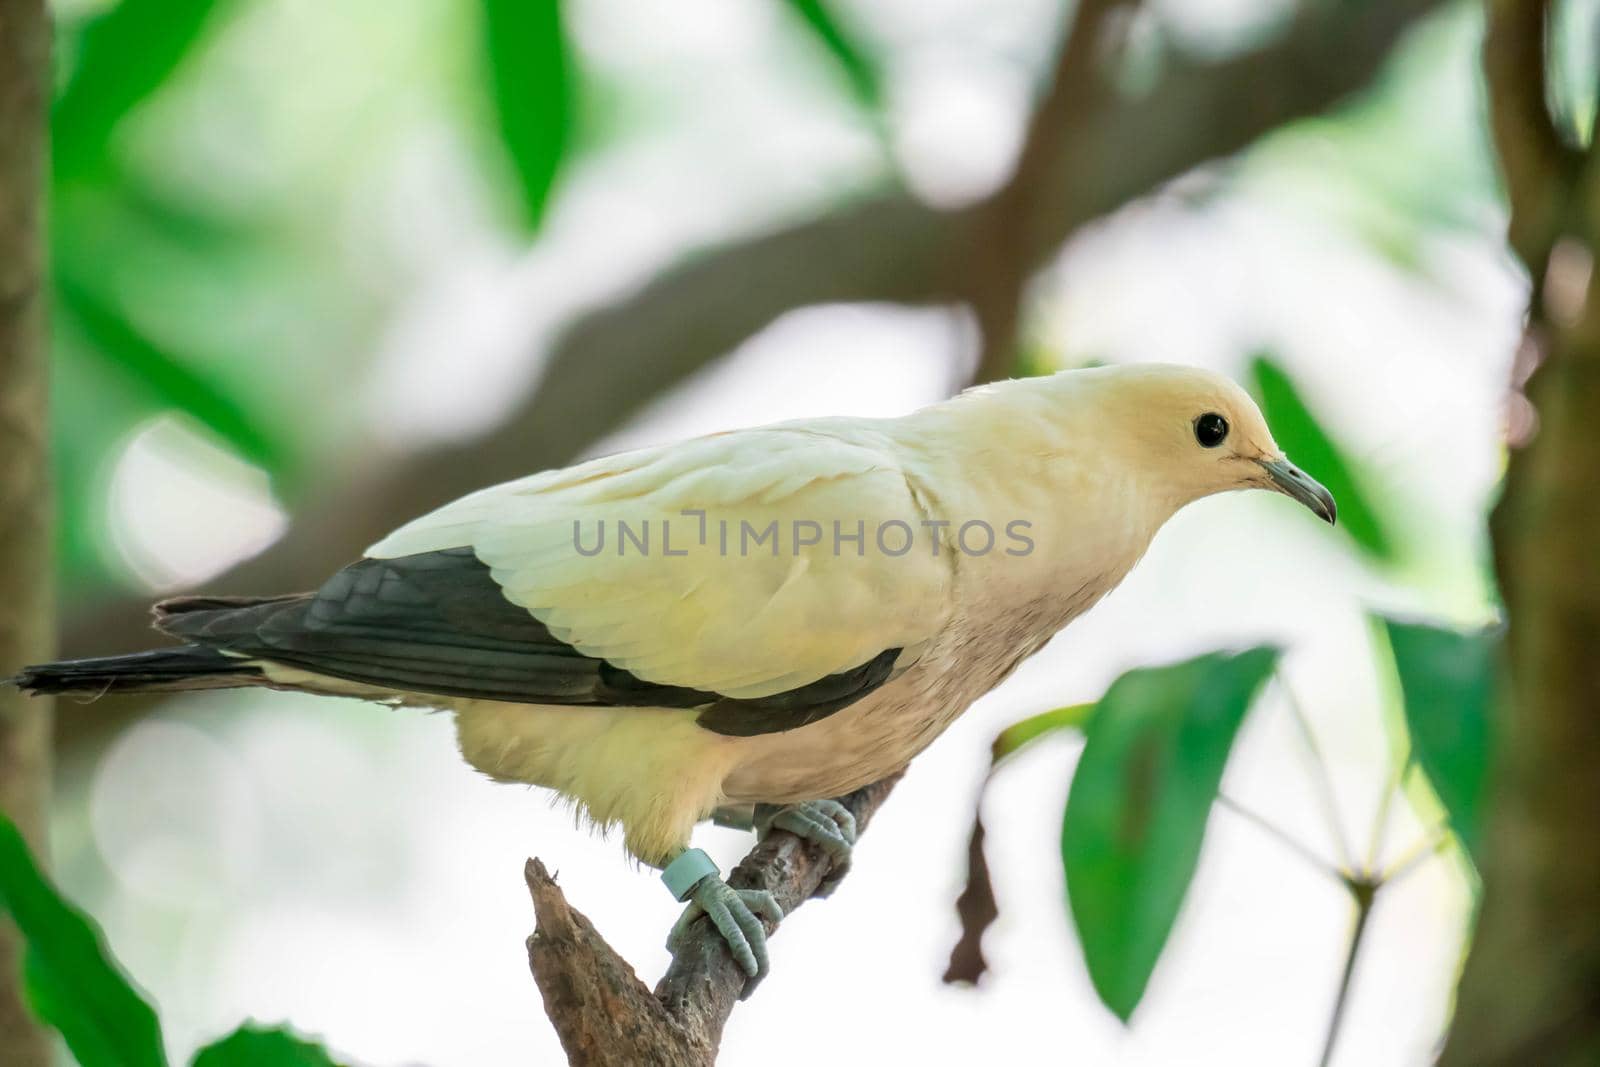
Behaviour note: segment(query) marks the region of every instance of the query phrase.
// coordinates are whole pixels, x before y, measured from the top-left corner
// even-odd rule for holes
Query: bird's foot
[[[857,834],[855,819],[847,807],[837,800],[823,799],[776,808],[764,805],[757,807],[757,830],[763,838],[772,829],[783,829],[819,846],[831,861],[831,869],[814,895],[822,898],[830,895],[850,869],[852,853]]]
[[[783,918],[783,911],[771,892],[760,889],[736,889],[727,885],[702,851],[690,850],[678,858],[662,875],[678,899],[690,902],[668,935],[667,947],[675,953],[693,924],[702,917],[708,918],[723,939],[734,959],[750,978],[741,994],[741,999],[747,998],[769,970],[767,934],[763,919],[776,926]],[[700,875],[685,892],[677,890],[671,877],[675,869]],[[708,873],[698,873],[708,867]]]

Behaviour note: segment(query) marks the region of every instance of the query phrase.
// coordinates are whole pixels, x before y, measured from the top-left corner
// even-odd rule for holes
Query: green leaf
[[[844,76],[852,93],[860,103],[870,109],[878,109],[883,99],[882,76],[875,58],[854,40],[823,0],[788,0],[789,4],[833,59]]]
[[[538,228],[571,141],[575,96],[572,66],[563,30],[559,0],[482,0],[485,63],[496,121],[505,151],[516,172],[524,220],[530,229]]]
[[[52,117],[53,159],[58,177],[89,169],[105,157],[109,137],[120,120],[166,81],[200,37],[215,9],[223,5],[217,0],[123,0],[84,25],[79,38],[76,70],[55,103]]]
[[[1234,738],[1250,704],[1276,663],[1278,650],[1262,647],[1235,654],[1213,653],[1175,665],[1130,671],[1113,683],[1089,719],[1085,748],[1072,781],[1063,823],[1062,850],[1070,906],[1092,982],[1105,1005],[1126,1022],[1138,1004],[1166,942],[1198,862],[1206,824]]]
[[[115,964],[104,942],[103,935],[90,919],[61,897],[39,870],[14,823],[0,815],[0,903],[16,924],[28,944],[24,978],[35,1015],[59,1031],[81,1067],[163,1067],[165,1061],[157,1016]]]
[[[245,458],[272,471],[283,465],[286,448],[245,406],[186,364],[171,357],[117,312],[82,287],[58,276],[56,283],[57,305],[87,341],[86,349],[109,360],[161,406],[184,411],[224,439]]]
[[[228,1036],[200,1050],[196,1055],[191,1067],[338,1067],[321,1045],[302,1040],[284,1027],[267,1029],[247,1024]]]
[[[1457,837],[1471,857],[1479,847],[1486,778],[1492,749],[1491,715],[1496,684],[1498,641],[1496,631],[1465,632],[1382,618],[1402,692],[1402,707],[1411,741],[1412,755],[1428,777]]]
[[[1276,441],[1296,464],[1321,481],[1338,502],[1339,524],[1363,550],[1380,560],[1392,560],[1396,550],[1379,520],[1375,507],[1360,486],[1353,468],[1331,436],[1322,428],[1288,374],[1267,356],[1256,356],[1250,365],[1253,391]]]
[[[991,765],[996,764],[1025,746],[1039,738],[1058,731],[1068,729],[1080,730],[1085,726],[1094,710],[1096,704],[1086,703],[1051,710],[1014,723],[1001,731],[991,745]]]

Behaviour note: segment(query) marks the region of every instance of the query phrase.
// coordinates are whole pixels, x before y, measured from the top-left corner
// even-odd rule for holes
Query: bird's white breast
[[[961,616],[937,639],[920,660],[905,673],[853,705],[817,723],[793,731],[741,739],[739,759],[722,784],[727,801],[784,803],[841,795],[902,769],[976,700],[991,690],[1072,618],[1095,603],[1111,586],[1097,583],[1081,586],[1073,597],[1043,597],[1012,608],[1001,617]]]
[[[1023,554],[995,551],[979,555],[953,552],[950,619],[911,669],[857,703],[817,723],[788,733],[751,737],[724,786],[728,799],[785,801],[840,795],[901,769],[974,702],[998,684],[1061,629],[1116,586],[1142,555],[1159,523],[1138,504],[1139,497],[1105,481],[1072,501],[1037,493],[1028,479],[991,481],[924,470],[918,485],[931,513],[956,523],[979,516],[1001,530],[1014,519],[1026,520],[1033,549]],[[1094,496],[1091,506],[1074,506]]]

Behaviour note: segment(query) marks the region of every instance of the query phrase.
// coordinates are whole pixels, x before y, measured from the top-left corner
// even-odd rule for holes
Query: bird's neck
[[[948,534],[958,538],[965,523],[982,522],[995,534],[995,546],[981,552],[988,536],[983,527],[973,527],[952,554],[960,582],[973,596],[995,605],[1040,604],[1042,624],[1058,626],[1113,587],[1141,557],[1155,533],[1181,503],[1116,452],[1097,447],[1101,437],[1060,418],[1048,395],[1011,383],[983,393],[967,395],[900,420],[892,432],[900,444],[906,470],[933,516],[949,523]],[[1059,620],[1051,608],[1059,600]]]

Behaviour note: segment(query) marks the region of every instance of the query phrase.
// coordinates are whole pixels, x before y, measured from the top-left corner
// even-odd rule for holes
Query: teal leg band
[[[707,854],[699,849],[688,849],[675,858],[661,873],[661,879],[676,900],[680,902],[687,901],[696,886],[707,876],[719,876],[719,869]]]
[[[734,889],[724,882],[704,854],[696,850],[675,860],[662,877],[676,894],[684,880],[696,879],[686,894],[688,905],[668,936],[668,946],[675,954],[696,922],[702,919],[709,920],[735,961],[749,978],[741,995],[747,997],[768,971],[767,924],[776,927],[783,918],[783,911],[771,892],[760,889]],[[690,864],[677,873],[672,870],[685,860]]]

